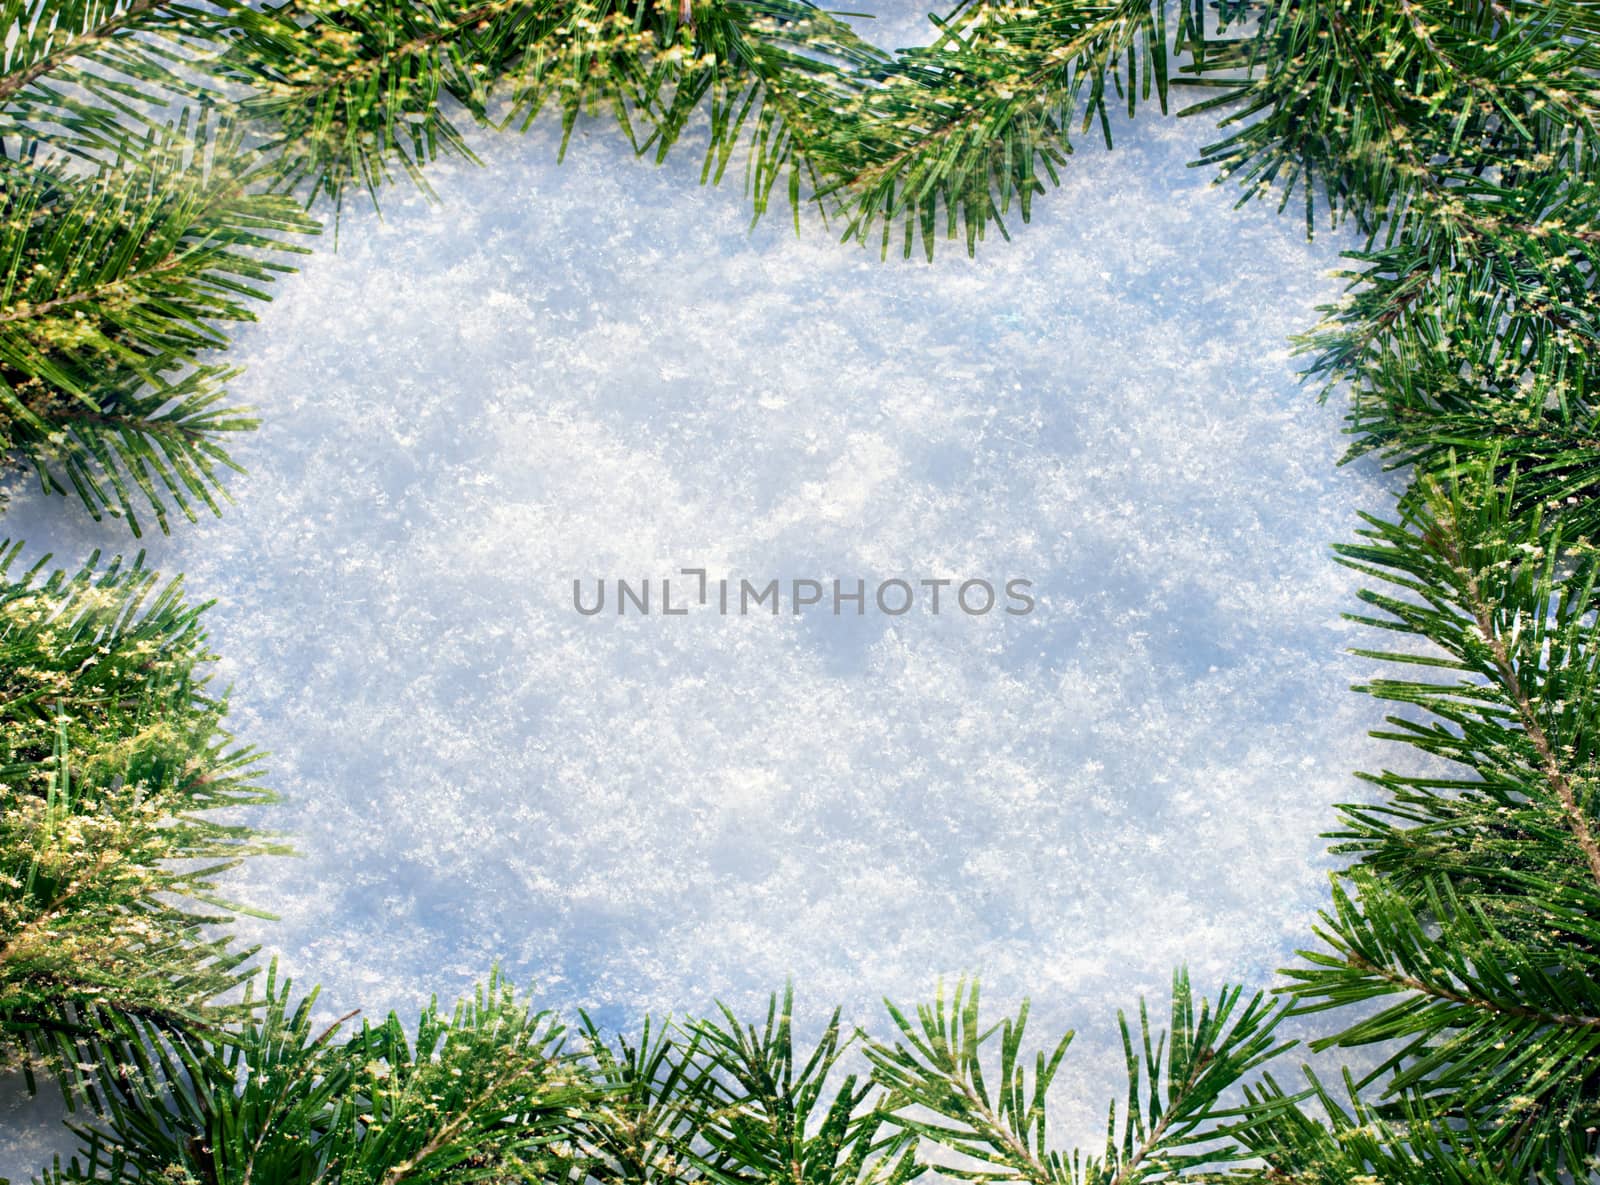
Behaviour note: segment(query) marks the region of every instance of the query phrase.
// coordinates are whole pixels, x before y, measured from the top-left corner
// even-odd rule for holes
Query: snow
[[[381,215],[347,211],[338,247],[313,256],[228,356],[248,369],[234,390],[265,422],[234,451],[247,470],[224,517],[146,541],[151,557],[215,606],[208,618],[239,737],[270,752],[270,780],[287,802],[261,822],[291,832],[301,857],[259,863],[237,879],[236,893],[280,917],[241,925],[334,1015],[358,1003],[369,1016],[460,993],[498,963],[544,1001],[628,1026],[645,1010],[704,1010],[715,997],[749,1013],[791,974],[811,1017],[836,1004],[883,1033],[880,997],[922,999],[941,974],[980,973],[997,1008],[1028,992],[1041,1041],[1069,1025],[1083,1033],[1060,1083],[1062,1132],[1096,1140],[1120,1071],[1114,1009],[1165,994],[1172,967],[1186,961],[1199,983],[1263,985],[1309,937],[1329,869],[1318,834],[1358,789],[1350,771],[1379,766],[1378,705],[1345,691],[1368,667],[1341,652],[1361,635],[1340,620],[1357,585],[1327,551],[1394,486],[1370,465],[1334,467],[1345,445],[1340,408],[1297,385],[1288,339],[1339,293],[1334,235],[1306,244],[1299,225],[1185,167],[1216,129],[1150,112],[1105,153],[1086,135],[1060,189],[971,261],[953,243],[934,264],[891,262],[775,216],[753,230],[738,188],[701,189],[692,148],[658,168],[635,160],[607,126],[586,127],[558,167],[556,129],[470,140],[488,167],[442,164],[430,173],[443,204],[392,191]],[[578,615],[571,581],[675,577],[685,566],[748,579],[1031,578],[1039,603],[1032,614]],[[125,531],[25,489],[14,496],[3,530],[71,565],[92,549],[133,550]],[[29,1172],[56,1138],[45,1105],[0,1102],[0,1174]],[[885,42],[914,36],[910,11],[889,13]]]

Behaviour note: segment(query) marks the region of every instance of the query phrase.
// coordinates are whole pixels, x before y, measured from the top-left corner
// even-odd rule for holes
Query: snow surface
[[[1356,584],[1327,551],[1395,485],[1369,465],[1340,468],[1342,412],[1298,385],[1287,339],[1338,293],[1335,237],[1304,243],[1299,225],[1185,167],[1215,128],[1148,114],[1107,155],[1085,136],[1063,187],[973,262],[952,246],[934,264],[890,262],[774,216],[751,232],[738,188],[702,190],[692,149],[658,169],[634,160],[608,126],[584,129],[559,168],[549,124],[522,138],[471,137],[488,168],[443,164],[430,173],[443,205],[393,191],[379,217],[347,212],[337,250],[314,255],[229,357],[249,368],[234,389],[265,421],[235,452],[248,469],[225,516],[147,542],[151,556],[204,600],[239,736],[271,752],[270,780],[287,802],[262,821],[291,832],[302,856],[256,864],[236,890],[280,919],[241,926],[335,1014],[357,1003],[370,1015],[465,991],[494,961],[549,1002],[630,1026],[643,1010],[704,1010],[715,997],[749,1013],[791,974],[812,1017],[834,1003],[884,1032],[878,998],[922,999],[942,973],[980,972],[997,1008],[1029,992],[1040,1037],[1076,1025],[1084,1051],[1062,1075],[1062,1133],[1096,1139],[1121,1069],[1111,1045],[1116,1007],[1165,995],[1172,966],[1262,987],[1308,935],[1327,888],[1322,841],[1335,802],[1361,794],[1349,771],[1381,765],[1377,705],[1344,689],[1369,669],[1341,652],[1364,638],[1339,620]],[[668,576],[688,565],[746,577],[1026,576],[1040,599],[1031,616],[581,617],[570,608],[572,578]],[[134,546],[64,502],[18,492],[2,529],[66,563]],[[0,1173],[28,1174],[59,1141],[47,1103],[0,1102]],[[921,16],[894,9],[873,36],[905,44]]]

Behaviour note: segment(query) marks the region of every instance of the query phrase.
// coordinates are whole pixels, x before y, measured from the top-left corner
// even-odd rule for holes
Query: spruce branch
[[[57,1182],[108,1182],[180,1174],[219,1185],[329,1181],[406,1182],[545,1180],[562,1177],[572,1154],[571,1129],[584,1115],[594,1092],[562,1049],[563,1029],[548,1014],[532,1010],[495,974],[446,1016],[432,1003],[409,1030],[395,1016],[345,1035],[349,1013],[320,1031],[312,1020],[315,992],[296,1001],[274,966],[268,968],[261,999],[247,998],[247,1020],[221,1041],[188,1035],[109,1050],[102,1063],[102,1092],[108,1102],[102,1118],[78,1126],[84,1152],[50,1179]]]
[[[854,1039],[843,1035],[838,1011],[834,1013],[808,1056],[797,1049],[794,1031],[793,985],[771,998],[763,1027],[745,1023],[723,1006],[721,1019],[695,1021],[688,1027],[699,1047],[707,1090],[694,1140],[706,1150],[689,1149],[689,1156],[711,1182],[733,1185],[903,1185],[922,1172],[911,1154],[910,1139],[893,1128],[886,1113],[874,1100],[874,1082],[850,1072],[834,1083],[834,1072]]]
[[[711,1073],[700,1058],[700,1035],[683,1033],[670,1019],[659,1023],[646,1015],[636,1039],[621,1034],[609,1039],[588,1014],[580,1014],[580,1065],[597,1092],[595,1103],[576,1127],[576,1142],[582,1154],[582,1172],[588,1179],[619,1185],[672,1185],[703,1180],[707,1176],[697,1162],[696,1142],[714,1090]]]
[[[1295,1094],[1287,1093],[1270,1074],[1250,1090],[1249,1118],[1234,1128],[1234,1136],[1261,1163],[1260,1169],[1240,1171],[1239,1179],[1269,1185],[1353,1185],[1380,1182],[1391,1185],[1498,1185],[1526,1181],[1554,1184],[1559,1177],[1542,1176],[1539,1164],[1524,1153],[1489,1146],[1481,1130],[1469,1122],[1445,1121],[1427,1101],[1410,1094],[1384,1108],[1365,1100],[1360,1086],[1346,1073],[1343,1095],[1337,1095],[1306,1067],[1307,1088]]]
[[[449,1023],[425,1013],[414,1046],[394,1018],[338,1044],[268,976],[265,1019],[206,1033],[199,986],[238,983],[225,946],[206,947],[195,912],[166,918],[181,971],[147,996],[112,982],[79,1009],[70,984],[40,953],[140,841],[118,818],[87,865],[56,869],[55,839],[100,793],[89,770],[113,770],[138,745],[117,731],[144,701],[131,690],[96,704],[93,729],[28,685],[3,701],[29,724],[28,874],[14,877],[33,911],[0,948],[0,971],[38,964],[7,1005],[30,1049],[101,1044],[108,1126],[87,1131],[89,1181],[179,1171],[197,1180],[668,1179],[730,1183],[904,1181],[927,1168],[912,1145],[960,1160],[954,1176],[1113,1185],[1226,1170],[1247,1151],[1265,1159],[1267,1180],[1557,1180],[1587,1169],[1595,1151],[1600,883],[1594,729],[1596,559],[1582,535],[1600,521],[1594,442],[1595,273],[1594,14],[1575,3],[1274,0],[1256,38],[1196,45],[1187,75],[1238,106],[1237,130],[1202,161],[1306,197],[1308,229],[1317,188],[1371,236],[1351,277],[1363,287],[1309,339],[1315,374],[1354,384],[1357,443],[1421,472],[1396,524],[1375,520],[1342,558],[1380,582],[1364,621],[1436,648],[1371,656],[1424,668],[1422,678],[1373,680],[1366,690],[1407,707],[1381,735],[1461,766],[1459,778],[1377,776],[1387,801],[1347,807],[1340,845],[1365,863],[1345,880],[1290,994],[1302,1013],[1382,1000],[1390,1006],[1321,1043],[1397,1042],[1382,1101],[1343,1111],[1319,1085],[1291,1100],[1268,1081],[1238,1110],[1221,1096],[1273,1052],[1270,1008],[1227,994],[1195,1011],[1185,979],[1175,984],[1170,1045],[1122,1021],[1130,1101],[1101,1159],[1063,1158],[1045,1138],[1046,1094],[1067,1042],[1038,1054],[1031,1079],[1019,1059],[1026,1014],[984,1029],[975,988],[896,1020],[898,1044],[864,1043],[874,1080],[829,1079],[848,1046],[834,1020],[811,1055],[797,1053],[788,993],[761,1027],[722,1017],[569,1063],[547,1025],[491,989]],[[964,232],[969,247],[1058,178],[1079,108],[1109,135],[1109,97],[1164,99],[1168,70],[1161,7],[1131,3],[963,4],[932,48],[889,59],[860,46],[839,23],[800,4],[561,5],[391,1],[360,8],[297,0],[271,9],[220,5],[204,19],[174,5],[96,7],[82,37],[23,44],[8,110],[17,137],[59,124],[61,150],[96,162],[74,172],[33,151],[6,157],[14,242],[43,242],[44,270],[12,264],[0,312],[0,427],[54,488],[74,487],[92,508],[216,504],[219,434],[246,421],[213,409],[230,374],[196,362],[271,278],[260,258],[296,229],[284,191],[338,200],[464,148],[448,104],[488,120],[498,83],[515,122],[555,103],[569,133],[579,113],[609,106],[638,150],[662,155],[708,109],[707,180],[722,179],[742,144],[757,216],[779,192],[841,215],[846,239],[902,233],[905,252]],[[215,67],[269,146],[268,165],[212,205],[148,183],[216,164],[214,154],[171,146],[135,108],[185,93],[183,46],[231,43],[187,65]],[[151,204],[165,212],[107,239],[82,211],[139,212]],[[206,833],[220,861],[241,850],[239,833]],[[194,241],[169,233],[172,209],[188,209]],[[984,1078],[999,1033],[1000,1090]],[[1330,1113],[1318,1124],[1298,1108],[1310,1096]]]
[[[17,143],[44,141],[48,154],[100,165],[126,151],[127,145],[161,129],[172,120],[172,107],[207,95],[205,59],[226,36],[229,2],[208,5],[172,0],[7,0],[0,12],[7,50],[0,72],[0,136]]]
[[[889,1005],[899,1036],[894,1045],[873,1041],[866,1046],[876,1081],[887,1091],[891,1121],[927,1147],[955,1155],[957,1162],[934,1161],[942,1174],[975,1181],[1023,1181],[1033,1185],[1120,1185],[1176,1179],[1194,1171],[1222,1172],[1237,1158],[1229,1127],[1237,1114],[1224,1098],[1245,1076],[1289,1047],[1272,1036],[1282,1011],[1259,994],[1245,1002],[1239,989],[1225,987],[1213,1001],[1196,1001],[1185,972],[1174,975],[1170,1027],[1157,1038],[1142,1004],[1137,1035],[1119,1012],[1128,1078],[1127,1102],[1120,1123],[1115,1103],[1110,1110],[1104,1155],[1067,1154],[1051,1146],[1047,1127],[1050,1086],[1070,1044],[1072,1033],[1034,1055],[1031,1079],[1022,1056],[1028,1010],[1025,1002],[1015,1017],[987,1027],[981,1022],[977,986],[961,982],[947,1001],[942,987],[932,1004],[918,1007],[915,1018]],[[986,1065],[997,1071],[991,1087]]]
[[[1056,0],[1032,6],[992,0],[967,0],[940,22],[941,35],[930,47],[907,50],[877,73],[836,133],[818,146],[814,158],[829,179],[823,193],[839,203],[846,226],[842,237],[865,243],[877,228],[884,255],[897,228],[907,258],[918,241],[930,259],[942,225],[945,238],[963,236],[970,254],[991,225],[1006,236],[1004,218],[1014,204],[1026,222],[1033,198],[1059,182],[1059,170],[1073,149],[1069,134],[1081,108],[1084,131],[1097,119],[1108,147],[1111,141],[1108,104],[1115,93],[1131,112],[1154,93],[1165,110],[1168,74],[1164,5],[1142,0]]]
[[[197,609],[183,605],[177,582],[162,586],[140,562],[45,575],[41,566],[13,575],[20,546],[6,546],[0,564],[0,1058],[38,1060],[81,1088],[79,1045],[138,1020],[165,1029],[219,1025],[230,1013],[212,1002],[246,978],[247,951],[237,951],[206,929],[238,912],[215,895],[216,877],[249,856],[278,850],[247,827],[210,821],[207,811],[272,801],[255,782],[255,754],[235,748],[219,725],[225,705],[205,695],[201,665],[208,660]]]
[[[255,189],[260,162],[238,156],[238,134],[204,121],[151,139],[138,157],[82,178],[27,161],[0,161],[5,213],[16,230],[7,241],[0,277],[0,437],[16,457],[31,462],[47,491],[75,490],[95,517],[108,510],[123,516],[137,535],[141,502],[166,530],[169,501],[192,520],[197,504],[216,510],[220,468],[232,468],[216,437],[254,425],[240,410],[220,406],[232,369],[199,361],[201,355],[227,343],[220,324],[254,318],[251,305],[286,268],[282,256],[302,249],[286,240],[313,228],[290,201]]]
[[[1425,654],[1362,650],[1357,653],[1441,672],[1438,681],[1381,679],[1359,688],[1382,698],[1414,706],[1439,721],[1439,727],[1395,718],[1392,738],[1464,766],[1471,777],[1438,790],[1427,782],[1387,774],[1378,782],[1398,795],[1401,812],[1428,819],[1424,835],[1434,839],[1447,827],[1456,851],[1483,845],[1492,856],[1475,874],[1489,879],[1534,870],[1566,885],[1576,872],[1589,887],[1600,885],[1600,862],[1595,859],[1594,753],[1597,736],[1593,690],[1600,647],[1592,612],[1598,564],[1587,544],[1568,548],[1559,525],[1547,529],[1538,510],[1519,516],[1514,486],[1495,486],[1493,460],[1458,466],[1445,477],[1426,476],[1397,523],[1367,517],[1366,543],[1335,547],[1341,561],[1403,595],[1365,590],[1361,598],[1385,615],[1351,619],[1412,636],[1432,648]],[[1389,844],[1406,844],[1411,830],[1386,827],[1387,807],[1355,810],[1344,848],[1397,873],[1410,861],[1397,846],[1393,859],[1382,854]]]
[[[1244,48],[1196,63],[1198,73],[1223,74],[1224,90],[1190,112],[1231,107],[1221,126],[1238,125],[1231,136],[1207,148],[1199,161],[1244,184],[1245,197],[1277,188],[1285,205],[1298,187],[1304,199],[1308,234],[1314,227],[1314,202],[1324,196],[1334,220],[1347,216],[1372,233],[1391,220],[1407,221],[1415,198],[1443,199],[1454,186],[1547,157],[1558,170],[1573,176],[1592,176],[1597,80],[1593,15],[1584,4],[1486,0],[1463,4],[1442,0],[1270,0],[1255,39]]]
[[[1425,651],[1357,651],[1431,673],[1432,677],[1376,679],[1360,689],[1419,712],[1420,718],[1392,717],[1384,736],[1462,767],[1459,778],[1415,777],[1389,772],[1372,780],[1391,793],[1387,802],[1346,807],[1336,849],[1359,854],[1363,864],[1347,873],[1318,932],[1324,949],[1303,952],[1306,964],[1289,970],[1296,1010],[1316,1013],[1387,998],[1389,1006],[1315,1043],[1320,1047],[1391,1042],[1396,1050],[1382,1065],[1385,1095],[1470,1127],[1485,1147],[1552,1174],[1581,1146],[1594,1154],[1600,1085],[1593,1069],[1600,1042],[1600,863],[1596,850],[1596,673],[1600,666],[1600,629],[1595,620],[1597,556],[1585,542],[1567,543],[1559,524],[1547,527],[1537,509],[1519,514],[1514,478],[1501,481],[1493,454],[1422,475],[1395,523],[1369,518],[1364,543],[1337,547],[1341,559],[1385,587],[1361,595],[1381,616],[1352,618],[1425,643]]]
[[[90,1],[76,6],[60,5],[47,14],[37,13],[37,6],[24,0],[12,0],[0,17],[6,29],[27,30],[31,34],[10,49],[10,60],[0,76],[0,104],[72,58],[83,54],[115,34],[130,27],[141,17],[172,0],[130,0],[123,4]]]

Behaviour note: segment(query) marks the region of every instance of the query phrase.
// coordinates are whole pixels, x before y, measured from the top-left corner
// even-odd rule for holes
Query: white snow
[[[1299,225],[1185,167],[1215,128],[1150,112],[1107,154],[1085,135],[1062,188],[972,261],[953,243],[934,264],[882,262],[812,223],[798,238],[782,216],[754,229],[737,188],[702,190],[692,148],[659,169],[634,160],[607,126],[586,128],[558,168],[555,130],[471,140],[488,165],[435,167],[442,207],[391,191],[380,218],[356,212],[237,342],[237,400],[259,407],[265,426],[236,445],[235,508],[147,546],[203,600],[240,737],[265,749],[285,805],[261,821],[292,833],[302,858],[260,863],[236,889],[281,920],[242,925],[334,1014],[358,1003],[369,1016],[459,993],[498,962],[552,1004],[588,1007],[625,1026],[646,1009],[752,1008],[790,974],[814,1012],[836,1003],[882,1032],[878,998],[919,999],[942,973],[980,972],[997,1005],[1031,992],[1041,1037],[1077,1025],[1085,1049],[1062,1079],[1064,1131],[1096,1138],[1121,1065],[1109,1044],[1115,1008],[1164,991],[1177,962],[1209,988],[1226,977],[1261,986],[1308,936],[1328,867],[1318,835],[1380,751],[1364,734],[1381,710],[1345,689],[1367,666],[1345,655],[1355,582],[1327,552],[1392,485],[1369,465],[1339,469],[1342,412],[1298,385],[1287,339],[1338,293],[1335,238],[1304,243]],[[1030,577],[1040,600],[1032,615],[580,617],[570,605],[572,579],[670,577],[686,566],[739,578]],[[90,549],[133,550],[123,529],[20,491],[2,528],[72,565]],[[1,1113],[2,1173],[36,1165],[40,1138],[27,1107]],[[906,40],[916,13],[896,13],[888,39]]]

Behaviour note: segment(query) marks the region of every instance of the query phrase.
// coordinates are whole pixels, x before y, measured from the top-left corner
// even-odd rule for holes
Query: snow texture
[[[524,137],[471,137],[487,168],[445,163],[430,172],[443,204],[393,190],[380,217],[357,211],[237,340],[237,400],[260,408],[262,430],[237,443],[236,507],[147,543],[151,558],[204,600],[237,734],[265,750],[285,804],[260,821],[290,831],[301,856],[256,864],[234,889],[280,919],[242,926],[334,1015],[358,1003],[369,1016],[456,996],[498,963],[547,1002],[630,1027],[643,1010],[701,1010],[717,997],[748,1014],[791,974],[812,1020],[833,1004],[884,1032],[878,998],[922,999],[941,975],[980,972],[997,1009],[1029,992],[1040,1039],[1073,1025],[1083,1050],[1061,1076],[1061,1134],[1096,1139],[1120,1074],[1114,1011],[1146,994],[1163,1009],[1171,968],[1186,961],[1200,985],[1270,983],[1324,903],[1331,804],[1360,795],[1351,770],[1379,766],[1378,705],[1345,690],[1370,670],[1342,652],[1362,635],[1341,621],[1357,582],[1328,553],[1365,510],[1390,506],[1394,479],[1339,459],[1343,413],[1298,384],[1288,339],[1339,293],[1336,236],[1306,244],[1300,225],[1186,167],[1215,126],[1149,112],[1106,153],[1085,135],[1059,189],[971,260],[954,244],[934,264],[890,262],[774,216],[751,231],[739,188],[701,189],[692,147],[659,168],[633,159],[610,126],[585,126],[560,167],[549,122]],[[686,565],[744,578],[1028,577],[1039,601],[1030,616],[903,615],[581,616],[571,608],[572,579],[667,577]],[[22,489],[3,527],[63,563],[134,548],[123,529]],[[60,1140],[49,1104],[0,1100],[0,1172],[26,1176]],[[887,44],[917,37],[919,13],[892,11],[869,33]]]

